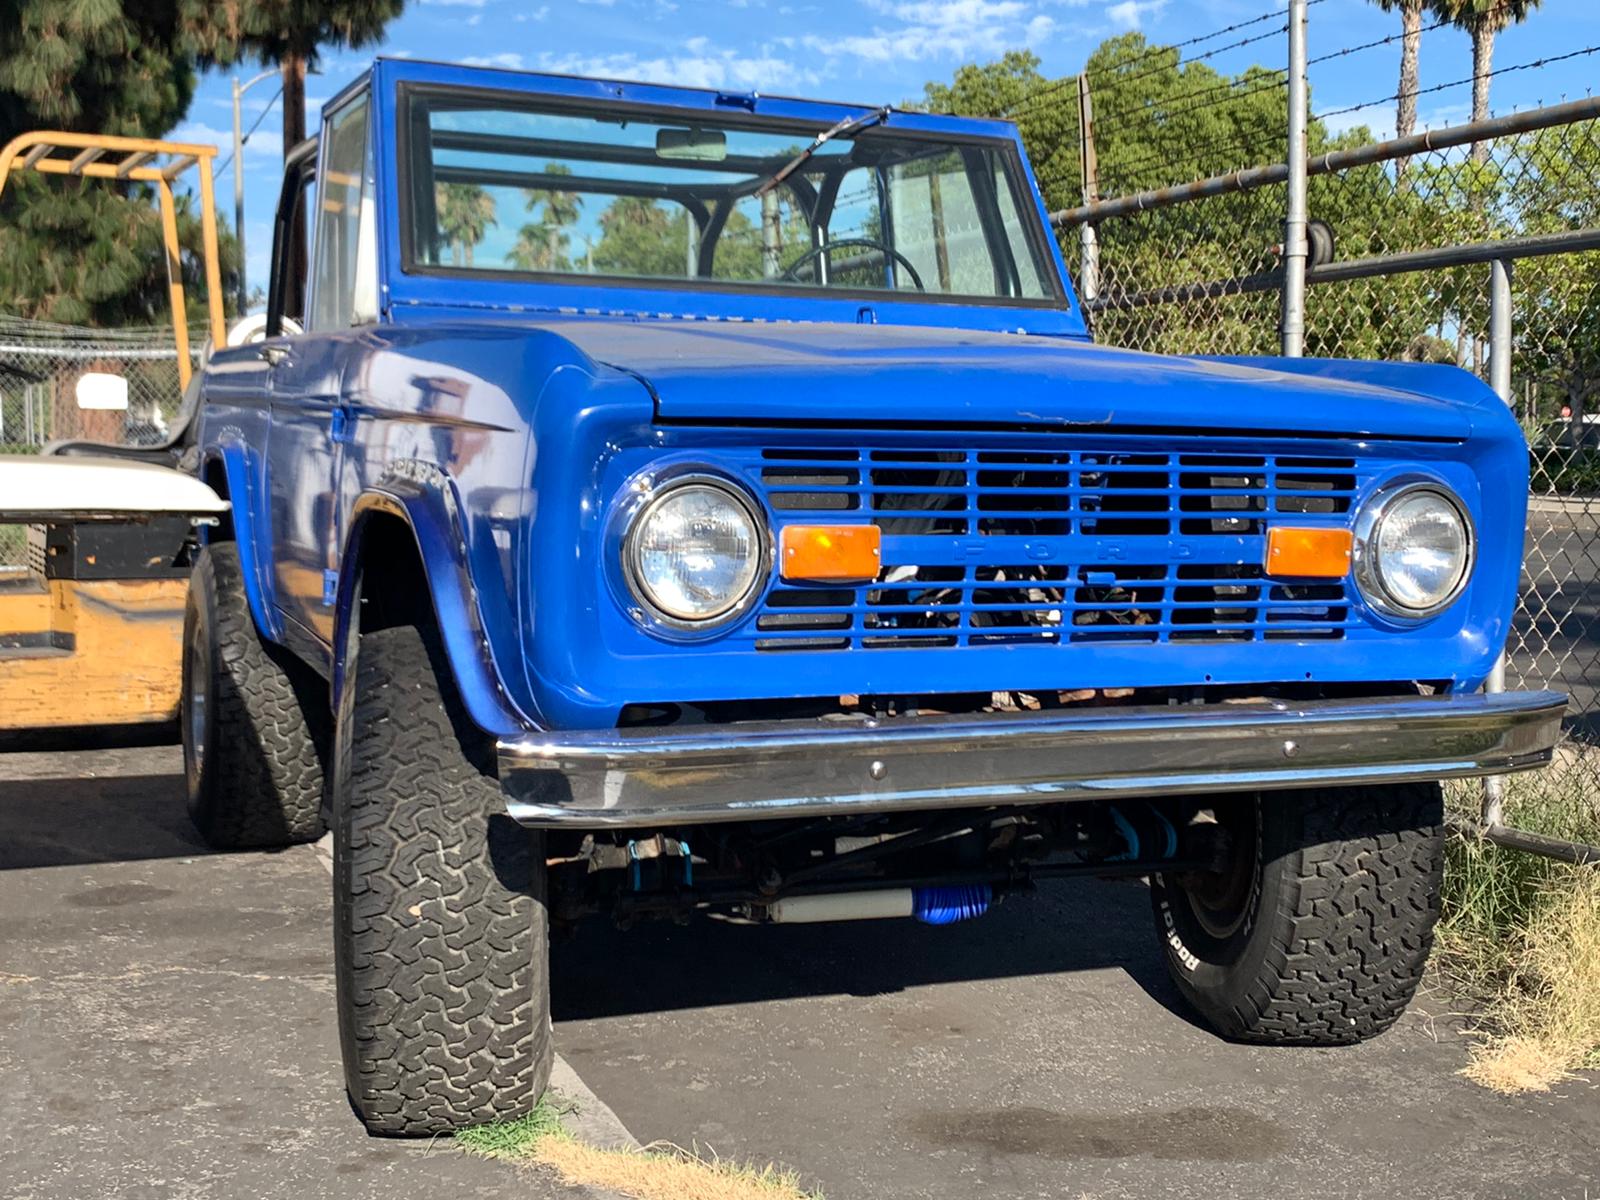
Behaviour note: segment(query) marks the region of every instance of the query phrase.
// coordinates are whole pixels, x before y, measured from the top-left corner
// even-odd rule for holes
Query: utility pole
[[[243,151],[247,138],[242,129],[242,97],[253,87],[262,82],[279,77],[279,71],[274,70],[264,72],[242,84],[236,74],[232,81],[233,145],[232,164],[234,183],[235,232],[239,256],[238,282],[236,304],[238,314],[243,317],[248,307],[248,290],[244,200]]]
[[[781,270],[781,217],[779,199],[775,190],[769,189],[761,194],[761,224],[763,276],[769,279],[778,277]]]
[[[244,190],[242,157],[243,147],[241,109],[242,90],[239,79],[236,74],[232,80],[233,153],[232,163],[233,169],[235,232],[240,259],[237,282],[236,312],[243,317],[248,301],[248,289],[245,266]]]
[[[1283,255],[1283,277],[1280,332],[1283,357],[1302,357],[1304,348],[1307,247],[1308,162],[1307,155],[1308,84],[1307,79],[1307,0],[1288,0],[1288,90],[1287,203]]]
[[[1097,152],[1095,146],[1090,86],[1086,73],[1079,73],[1077,84],[1080,131],[1080,174],[1082,189],[1082,203],[1087,206],[1099,200]],[[1096,229],[1092,221],[1084,221],[1080,226],[1080,302],[1087,304],[1097,299],[1100,291],[1098,242]]]

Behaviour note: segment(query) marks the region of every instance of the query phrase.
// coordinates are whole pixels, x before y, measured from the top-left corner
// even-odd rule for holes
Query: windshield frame
[[[898,304],[1068,312],[1076,309],[1060,275],[1058,252],[1040,216],[1036,193],[1016,139],[1000,134],[936,131],[896,122],[887,129],[893,136],[959,149],[965,147],[992,151],[1010,188],[1026,251],[1031,255],[1045,295],[1033,297],[866,288],[693,277],[676,277],[525,270],[423,262],[416,253],[413,140],[422,130],[413,128],[415,100],[437,96],[516,109],[591,116],[601,111],[624,111],[637,121],[704,122],[706,113],[692,105],[567,96],[552,92],[477,85],[444,84],[402,80],[397,83],[394,119],[397,210],[401,274],[415,277],[500,284],[533,284],[589,290],[619,289],[674,293],[727,295],[778,301],[845,300],[867,304]],[[724,107],[716,113],[719,126],[758,132],[780,132],[808,139],[825,130],[830,123]],[[886,128],[880,122],[859,137]],[[921,116],[894,110],[894,117]]]

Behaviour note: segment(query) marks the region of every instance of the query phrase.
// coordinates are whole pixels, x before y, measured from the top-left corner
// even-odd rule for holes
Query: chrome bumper
[[[1479,776],[1528,769],[1550,761],[1567,697],[1547,692],[1297,703],[1288,702],[902,718],[885,721],[784,721],[715,726],[541,733],[499,743],[500,778],[511,817],[533,827],[638,827],[1112,798],[1169,792],[1200,793]]]

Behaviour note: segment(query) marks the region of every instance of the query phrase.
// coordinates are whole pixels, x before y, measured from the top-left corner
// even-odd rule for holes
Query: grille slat
[[[843,519],[875,523],[883,532],[883,569],[877,581],[856,586],[784,584],[768,594],[755,626],[755,648],[771,650],[1285,640],[1337,640],[1359,624],[1343,581],[1298,584],[1266,578],[1259,565],[1268,521],[1296,515],[1343,525],[1365,477],[1351,458],[1105,448],[946,449],[890,446],[840,450],[800,447],[765,448],[754,465],[772,508],[788,520]]]

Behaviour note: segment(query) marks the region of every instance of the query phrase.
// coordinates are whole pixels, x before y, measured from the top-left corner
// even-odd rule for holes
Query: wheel
[[[338,715],[334,800],[336,982],[340,1031],[348,1095],[368,1129],[379,1134],[430,1135],[524,1115],[533,1109],[546,1087],[552,1060],[543,840],[504,817],[498,787],[487,775],[493,748],[471,724],[455,695],[436,634],[402,625],[353,638],[355,654]]]
[[[314,840],[322,835],[323,763],[329,722],[324,687],[312,673],[261,639],[248,607],[236,544],[214,543],[200,549],[191,578],[185,608],[180,713],[188,807],[193,822],[210,846],[226,849],[273,847]]]
[[[1187,1001],[1223,1036],[1249,1042],[1327,1046],[1358,1042],[1388,1029],[1409,1003],[1422,977],[1439,911],[1444,842],[1442,793],[1435,783],[1267,794],[1216,801],[1205,815],[1224,828],[1220,870],[1152,878],[1152,899],[1169,971]]]

